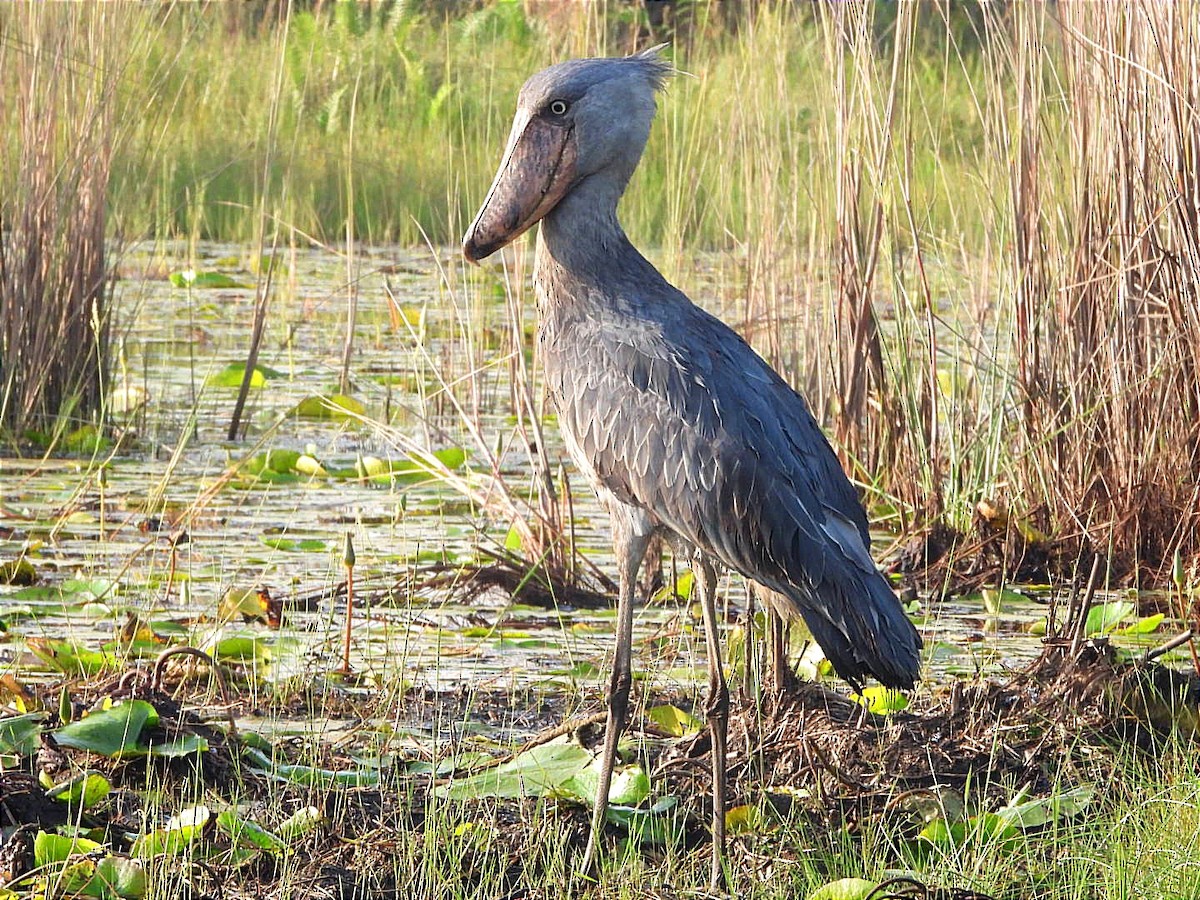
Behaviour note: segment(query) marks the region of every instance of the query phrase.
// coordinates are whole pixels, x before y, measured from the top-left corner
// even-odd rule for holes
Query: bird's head
[[[655,109],[655,95],[673,70],[671,64],[660,56],[658,47],[629,57],[580,59],[556,64],[530,77],[519,93],[516,115],[497,175],[480,210],[462,240],[464,257],[475,263],[506,246],[548,214],[575,186],[591,176],[611,178],[621,191],[644,151]]]

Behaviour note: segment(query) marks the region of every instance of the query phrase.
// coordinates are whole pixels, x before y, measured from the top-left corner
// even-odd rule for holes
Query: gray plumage
[[[855,491],[803,400],[742,338],[667,282],[627,239],[616,217],[616,205],[644,149],[654,112],[656,94],[670,70],[655,54],[619,59],[577,60],[551,67],[530,79],[520,94],[518,116],[500,174],[463,248],[469,258],[480,259],[530,226],[530,209],[542,222],[534,276],[542,312],[539,342],[547,379],[566,444],[619,526],[661,528],[774,592],[780,613],[802,617],[839,674],[857,687],[868,674],[891,687],[911,686],[918,676],[921,639],[870,556],[867,520]],[[556,149],[544,166],[547,187],[518,211],[487,213],[522,158],[521,134],[532,121]]]

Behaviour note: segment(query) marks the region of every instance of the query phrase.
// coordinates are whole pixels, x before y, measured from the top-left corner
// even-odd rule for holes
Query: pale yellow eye
[[[549,111],[556,116],[564,116],[568,110],[569,105],[565,100],[553,100],[549,106]]]

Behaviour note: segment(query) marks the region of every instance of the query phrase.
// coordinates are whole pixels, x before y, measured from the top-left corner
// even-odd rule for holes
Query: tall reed
[[[90,418],[101,407],[108,352],[110,274],[105,251],[107,199],[114,125],[114,10],[78,5],[15,4],[0,17],[0,119],[12,124],[3,131],[5,169],[0,207],[0,429],[18,435],[27,429],[47,430],[72,418]]]
[[[1088,549],[1109,556],[1119,572],[1164,576],[1175,550],[1192,559],[1200,552],[1200,383],[1197,378],[1200,355],[1200,175],[1200,24],[1189,6],[1141,1],[1124,4],[1095,4],[1074,0],[1058,5],[1055,41],[1061,53],[1065,146],[1053,156],[1036,136],[1038,124],[1060,119],[1040,86],[1046,79],[1042,63],[1022,61],[1018,68],[1030,110],[1012,186],[1022,240],[1016,243],[1019,395],[1023,441],[1014,461],[1014,486],[1044,507],[1043,519],[1053,533],[1078,536]],[[1013,40],[1026,47],[1043,47],[1043,23],[1025,13],[1014,20]]]

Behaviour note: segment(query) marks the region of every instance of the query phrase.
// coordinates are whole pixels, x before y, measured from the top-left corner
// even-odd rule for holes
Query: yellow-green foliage
[[[135,114],[123,122],[128,150],[115,161],[113,204],[126,233],[242,240],[254,236],[260,204],[284,226],[325,240],[341,238],[350,208],[356,236],[373,241],[454,240],[487,186],[506,136],[516,92],[525,77],[543,65],[576,53],[624,52],[606,40],[602,21],[579,34],[557,32],[546,19],[527,19],[522,3],[497,3],[443,20],[417,4],[396,4],[381,11],[344,2],[317,14],[296,11],[288,21],[251,25],[218,7],[176,6],[165,13],[148,8],[130,40],[140,44],[121,80]],[[816,207],[828,209],[836,181],[829,175],[836,100],[831,89],[829,24],[785,6],[764,6],[737,29],[712,26],[699,38],[668,49],[686,74],[673,81],[644,163],[625,204],[629,229],[643,242],[664,247],[740,247],[766,231],[774,242],[808,241]],[[911,89],[912,129],[895,137],[913,148],[914,203],[923,226],[956,232],[983,227],[977,204],[962,204],[962,193],[976,191],[982,131],[970,92],[971,61],[948,59],[934,46],[922,50]]]

